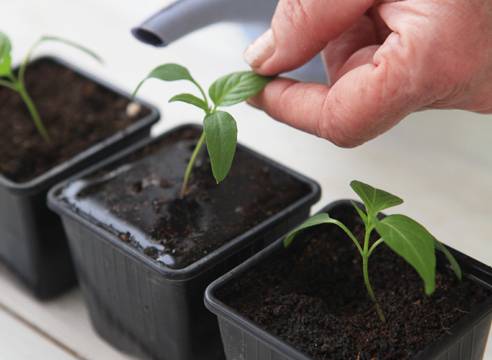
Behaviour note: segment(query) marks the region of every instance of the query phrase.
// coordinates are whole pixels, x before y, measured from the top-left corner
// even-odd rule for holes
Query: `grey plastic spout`
[[[257,23],[268,24],[272,17],[278,0],[178,0],[149,18],[140,25],[131,30],[133,35],[142,42],[156,46],[166,46],[172,42],[194,31],[215,23],[222,22]]]

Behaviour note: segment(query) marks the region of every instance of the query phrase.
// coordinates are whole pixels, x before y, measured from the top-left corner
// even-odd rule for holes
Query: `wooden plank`
[[[46,302],[39,302],[32,298],[29,294],[4,267],[0,266],[0,308],[5,307],[19,318],[17,321],[25,321],[31,323],[41,337],[50,338],[52,342],[59,342],[58,347],[65,347],[67,351],[76,354],[80,359],[98,359],[125,360],[132,359],[114,349],[100,338],[91,327],[85,307],[79,290],[76,289],[54,301]],[[5,359],[0,356],[1,360]]]
[[[0,358],[7,360],[26,360],[39,359],[62,360],[79,360],[81,359],[68,352],[57,343],[50,340],[44,337],[38,332],[28,325],[19,320],[16,316],[9,313],[0,308]]]

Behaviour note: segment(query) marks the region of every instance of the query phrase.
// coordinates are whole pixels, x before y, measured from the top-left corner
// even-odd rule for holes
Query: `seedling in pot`
[[[41,44],[45,42],[58,42],[75,48],[91,56],[98,61],[102,62],[101,58],[96,54],[87,48],[69,40],[54,36],[43,36],[33,44],[25,56],[16,75],[12,68],[12,58],[11,54],[12,46],[9,37],[4,33],[0,31],[0,86],[8,88],[18,93],[22,99],[26,106],[39,134],[43,137],[45,141],[50,142],[50,137],[35,104],[27,91],[25,84],[25,74],[27,66],[35,49]]]
[[[410,264],[417,272],[423,280],[426,294],[430,296],[435,291],[436,261],[435,249],[439,250],[445,255],[457,277],[461,280],[462,276],[461,268],[449,250],[419,223],[407,216],[399,214],[389,215],[381,219],[380,212],[386,209],[394,207],[403,203],[402,199],[389,193],[358,181],[352,181],[350,185],[364,203],[365,210],[361,209],[357,204],[353,204],[365,227],[364,238],[362,244],[348,227],[338,220],[332,218],[326,213],[321,213],[314,216],[288,234],[284,241],[284,246],[289,247],[299,233],[308,228],[323,224],[333,224],[342,229],[353,242],[362,258],[362,268],[364,283],[370,298],[374,302],[377,313],[381,321],[385,322],[385,315],[378,302],[370,281],[369,272],[369,258],[380,245],[384,244]],[[374,230],[379,235],[379,239],[371,243],[371,236]]]
[[[237,142],[237,128],[236,121],[230,113],[220,110],[219,107],[231,106],[242,102],[259,93],[272,78],[261,76],[251,71],[237,72],[221,77],[210,86],[208,92],[211,102],[202,87],[191,75],[188,69],[180,65],[169,63],[157,67],[144,79],[140,83],[134,92],[134,97],[146,80],[153,78],[165,81],[172,81],[185,80],[190,82],[199,90],[199,97],[189,93],[178,94],[171,98],[168,102],[183,102],[199,108],[204,111],[204,124],[203,131],[193,152],[185,171],[184,178],[180,194],[182,198],[187,194],[190,177],[198,154],[205,143],[209,154],[213,175],[217,183],[223,181],[229,173],[235,154]]]

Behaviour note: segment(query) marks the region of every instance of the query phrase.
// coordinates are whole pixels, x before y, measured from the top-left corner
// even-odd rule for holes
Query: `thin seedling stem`
[[[375,306],[379,319],[384,323],[386,322],[386,319],[384,314],[377,300],[369,279],[368,265],[369,261],[367,256],[363,256],[363,270],[364,282],[369,295]]]
[[[45,141],[49,143],[51,142],[51,140],[48,132],[42,121],[38,111],[35,105],[27,91],[24,86],[21,82],[17,82],[17,88],[18,92],[25,104],[30,114],[37,129]]]
[[[184,198],[188,190],[188,185],[193,168],[197,157],[205,141],[205,132],[202,132],[202,133],[194,150],[186,168],[186,169],[180,195],[181,198]]]
[[[366,229],[364,241],[364,247],[362,255],[363,265],[363,275],[365,286],[369,295],[375,306],[379,318],[383,323],[387,322],[385,316],[378,302],[371,284],[369,276],[369,268],[368,270],[370,252],[369,245],[372,228],[370,224],[366,224]]]

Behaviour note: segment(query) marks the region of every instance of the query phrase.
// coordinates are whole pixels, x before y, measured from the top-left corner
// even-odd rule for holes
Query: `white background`
[[[323,140],[296,131],[272,120],[260,112],[242,104],[230,110],[238,119],[240,141],[314,178],[322,184],[323,196],[317,208],[333,200],[353,196],[348,186],[349,180],[358,179],[376,185],[402,196],[407,202],[400,210],[418,219],[430,228],[439,239],[492,266],[492,117],[456,111],[427,111],[410,116],[389,133],[368,144],[352,150],[340,149]],[[208,84],[223,73],[246,68],[241,56],[247,42],[243,29],[233,25],[218,25],[190,35],[166,48],[156,49],[140,44],[131,37],[129,29],[166,2],[157,3],[153,0],[92,0],[78,1],[56,0],[0,0],[0,29],[8,33],[13,40],[15,59],[19,59],[29,46],[42,34],[60,35],[88,45],[105,58],[105,66],[101,67],[77,52],[57,45],[46,46],[44,52],[53,52],[82,66],[130,92],[137,83],[153,66],[166,62],[178,62],[188,66],[198,81]],[[58,300],[42,304],[31,299],[0,266],[0,360],[47,359],[128,359],[105,344],[91,330],[79,291],[75,290]],[[167,105],[167,98],[181,90],[190,89],[185,86],[149,82],[142,91],[141,96],[161,106],[163,118],[156,132],[160,132],[183,122],[200,122],[200,112],[178,104]],[[492,351],[485,358],[492,360]]]

